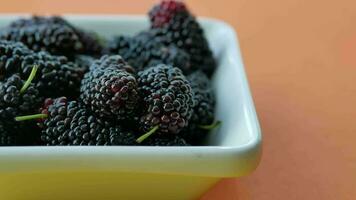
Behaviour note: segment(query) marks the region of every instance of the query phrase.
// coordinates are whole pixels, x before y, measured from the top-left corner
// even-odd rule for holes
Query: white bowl
[[[48,147],[0,147],[0,192],[2,199],[10,200],[68,199],[157,199],[196,199],[223,177],[237,177],[249,174],[256,168],[259,162],[261,153],[261,134],[252,99],[250,93],[235,33],[232,27],[219,20],[203,18],[200,21],[219,64],[213,80],[217,95],[216,117],[223,122],[219,130],[211,134],[205,146],[179,147],[148,147],[112,146],[90,147],[62,147],[58,146]],[[106,37],[121,34],[133,34],[148,27],[148,20],[142,16],[92,16],[65,16],[74,24],[96,32]],[[14,15],[0,16],[0,27],[7,25],[12,20],[19,17]]]

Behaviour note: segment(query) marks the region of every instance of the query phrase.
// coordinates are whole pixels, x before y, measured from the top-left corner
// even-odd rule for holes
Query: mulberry
[[[167,45],[174,44],[178,47],[186,51],[190,56],[192,68],[196,69],[200,69],[210,76],[211,76],[214,71],[216,64],[213,54],[205,37],[204,32],[200,25],[192,14],[185,7],[182,2],[172,0],[162,1],[162,2],[151,9],[149,13],[152,31],[156,37]]]
[[[50,99],[46,100],[45,106],[42,111],[43,115],[46,115],[45,119],[39,123],[42,129],[41,138],[42,142],[47,145],[136,145],[135,137],[132,133],[125,131],[118,125],[113,125],[109,122],[96,117],[87,110],[78,101],[69,101],[64,97],[52,100]]]
[[[29,75],[34,65],[38,66],[39,69],[35,78],[32,82],[36,85],[36,87],[40,92],[41,96],[46,97],[57,97],[63,95],[65,95],[73,98],[79,96],[79,91],[80,83],[85,71],[74,63],[70,62],[63,56],[53,56],[45,52],[40,52],[36,53],[29,49],[21,43],[0,40],[0,81],[14,74],[18,74],[22,79],[26,79]]]
[[[192,71],[190,61],[190,56],[186,52],[181,49],[177,48],[174,44],[167,45],[161,42],[149,31],[145,32],[142,32],[137,35],[133,37],[120,36],[113,39],[109,46],[107,50],[110,54],[118,54],[122,56],[126,61],[138,71],[140,71],[146,68],[160,64],[165,64],[180,68],[185,74],[189,74]]]
[[[143,100],[143,108],[144,112],[140,120],[140,125],[141,131],[148,131],[155,127],[158,127],[158,132],[166,135],[169,134],[177,134],[188,125],[188,122],[192,114],[194,105],[193,98],[193,93],[188,81],[180,69],[166,65],[162,64],[147,69],[138,73],[139,92]]]
[[[23,43],[31,49],[35,51],[46,51],[52,54],[59,55],[63,55],[72,58],[74,54],[83,53],[94,54],[98,54],[103,50],[95,34],[84,31],[74,26],[67,21],[60,17],[41,17],[35,16],[28,19],[20,19],[13,22],[7,27],[3,28],[0,32],[0,39],[21,42]]]
[[[119,120],[128,119],[132,118],[135,113],[137,104],[139,99],[137,82],[135,76],[124,69],[131,69],[124,61],[123,63],[117,55],[112,57],[104,57],[101,61],[103,62],[96,62],[97,67],[96,67],[87,73],[82,81],[81,88],[81,99],[85,105],[86,105],[95,113],[100,117],[109,118],[113,118]]]

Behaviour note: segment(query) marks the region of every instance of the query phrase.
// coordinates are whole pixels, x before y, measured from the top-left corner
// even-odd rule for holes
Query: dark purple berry
[[[17,42],[5,41],[0,40],[0,81],[5,79],[16,73],[23,79],[27,79],[34,65],[37,65],[39,68],[35,78],[32,82],[40,92],[41,97],[57,97],[63,95],[71,97],[77,97],[79,94],[79,88],[80,82],[84,74],[84,70],[79,67],[75,64],[70,62],[63,56],[53,56],[45,52],[34,52],[22,44]]]
[[[142,32],[137,35],[133,37],[121,36],[115,38],[110,42],[108,47],[107,52],[111,54],[118,54],[122,56],[126,61],[138,71],[140,71],[146,68],[160,64],[165,64],[180,68],[185,74],[189,74],[192,70],[190,62],[190,56],[183,50],[178,48],[173,44],[168,45],[161,42],[157,37],[149,31],[145,32]]]
[[[111,119],[120,120],[133,118],[136,110],[138,101],[139,99],[137,82],[135,76],[130,72],[130,67],[124,62],[116,62],[121,59],[117,56],[107,57],[108,56],[102,58],[99,62],[95,62],[96,67],[92,67],[92,70],[87,73],[82,81],[81,88],[81,99],[85,105],[89,108],[96,114],[101,117]],[[125,70],[129,68],[129,71]]]
[[[98,118],[77,101],[69,101],[64,97],[50,101],[46,103],[52,102],[52,104],[46,105],[42,111],[42,113],[48,114],[47,118],[39,124],[42,129],[41,138],[42,142],[46,145],[136,145],[135,135],[124,130],[119,126]]]
[[[187,52],[190,56],[191,64],[193,69],[200,69],[210,76],[214,71],[216,64],[203,30],[195,18],[180,1],[168,0],[169,1],[164,1],[152,8],[149,14],[151,22],[151,27],[156,39],[158,39],[167,45],[173,44]]]
[[[40,17],[36,16],[24,19],[20,19],[13,22],[7,27],[3,28],[0,32],[0,39],[22,42],[31,49],[35,51],[46,51],[52,54],[59,55],[63,55],[72,58],[74,54],[82,53],[93,54],[98,54],[101,52],[102,48],[98,41],[93,33],[86,32],[76,27],[60,17]]]
[[[159,126],[158,133],[163,134],[178,134],[181,130],[187,126],[192,113],[194,104],[193,99],[193,94],[190,85],[188,81],[179,68],[178,68],[162,64],[147,69],[138,73],[138,79],[140,95],[143,99],[143,113],[140,122],[140,128],[142,132],[147,132],[157,125]],[[180,106],[173,106],[178,105]]]
[[[19,92],[23,86],[25,82],[21,79],[19,75],[15,74],[5,80],[0,82],[0,146],[5,145],[27,145],[34,144],[38,138],[39,133],[35,126],[35,123],[31,122],[16,122],[14,117],[21,115],[26,115],[31,114],[37,111],[40,106],[42,97],[37,89],[34,84],[30,84],[28,88],[22,92]]]
[[[199,144],[207,135],[209,131],[204,129],[200,128],[200,126],[205,125],[209,125],[213,123],[215,119],[214,116],[215,102],[215,98],[212,86],[209,79],[204,73],[200,71],[196,71],[187,77],[191,85],[194,96],[195,105],[193,109],[194,111],[190,120],[189,126],[182,131],[183,137],[190,143],[195,144]]]

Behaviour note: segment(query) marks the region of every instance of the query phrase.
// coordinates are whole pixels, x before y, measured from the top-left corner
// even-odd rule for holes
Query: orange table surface
[[[233,25],[238,32],[243,56],[250,84],[263,132],[264,145],[262,161],[258,169],[250,176],[238,179],[228,179],[222,181],[203,196],[201,200],[233,200],[238,199],[257,200],[271,199],[276,200],[313,199],[347,200],[356,199],[356,46],[356,2],[352,0],[270,0],[266,1],[258,0],[191,0],[186,3],[196,15],[214,17],[224,20]],[[63,13],[85,13],[144,14],[156,0],[96,0],[86,1],[60,0],[54,1],[46,0],[19,0],[5,1],[1,0],[0,12]]]

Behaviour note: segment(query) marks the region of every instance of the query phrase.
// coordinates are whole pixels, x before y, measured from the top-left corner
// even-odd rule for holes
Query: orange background
[[[351,0],[225,0],[192,0],[187,2],[192,11],[197,15],[216,17],[224,20],[233,25],[238,32],[247,73],[262,127],[264,140],[264,149],[262,161],[258,169],[250,176],[239,179],[230,179],[222,181],[202,198],[202,200],[237,200],[257,200],[271,199],[276,200],[313,199],[347,200],[356,199],[356,49],[356,2]],[[28,0],[24,1],[18,0],[5,1],[1,0],[0,12],[65,13],[85,13],[144,14],[156,0],[129,0],[60,0],[54,1]]]

